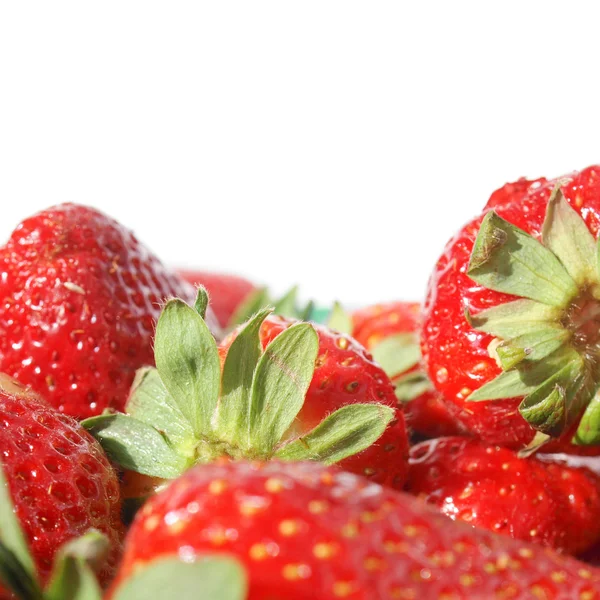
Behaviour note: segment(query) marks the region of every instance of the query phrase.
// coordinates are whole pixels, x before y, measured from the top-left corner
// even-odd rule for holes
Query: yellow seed
[[[590,570],[586,569],[579,569],[578,573],[581,578],[586,579],[591,579],[592,575],[592,573]]]
[[[519,555],[523,558],[531,558],[535,555],[534,554],[532,550],[528,548],[521,548],[518,552]]]
[[[554,582],[558,583],[562,583],[566,581],[567,580],[567,576],[565,572],[563,571],[556,571],[551,574],[551,578]]]
[[[286,537],[290,537],[298,533],[300,529],[298,522],[293,520],[282,520],[279,525],[279,531],[282,535]]]
[[[385,561],[377,557],[368,557],[364,562],[364,568],[368,571],[372,572],[375,571],[380,571],[385,569],[387,565],[386,565]]]
[[[469,574],[463,574],[459,577],[459,581],[461,585],[465,587],[469,587],[473,585],[476,581],[476,579],[473,575]]]
[[[319,500],[314,500],[309,502],[308,507],[309,512],[313,514],[321,514],[327,512],[329,508],[328,502]]]
[[[487,573],[491,575],[497,573],[497,569],[495,564],[493,563],[486,563],[484,567],[484,571]]]
[[[418,528],[412,525],[408,525],[403,528],[404,534],[408,537],[415,537],[418,533]]]
[[[302,579],[306,579],[311,576],[311,571],[309,566],[304,564],[286,564],[282,570],[282,574],[284,578],[290,581],[296,581]]]
[[[341,533],[343,537],[348,538],[355,538],[358,534],[359,533],[358,526],[354,523],[348,523],[342,527]]]
[[[285,487],[283,483],[280,479],[274,478],[268,478],[265,483],[265,489],[270,493],[278,493],[282,491]]]
[[[336,553],[336,548],[333,544],[323,543],[317,543],[313,548],[313,555],[318,559],[322,560],[326,560],[333,557]]]
[[[249,549],[250,558],[254,560],[259,561],[266,559],[269,555],[269,554],[265,545],[259,543],[254,545]]]
[[[595,597],[596,599],[595,592],[592,590],[585,590],[580,593],[579,599],[582,600],[594,600]]]
[[[145,522],[143,527],[146,531],[151,532],[155,530],[158,526],[160,522],[161,518],[156,515],[151,515],[153,516],[148,517]]]
[[[333,593],[335,597],[344,598],[350,596],[354,592],[355,588],[354,584],[352,582],[342,581],[338,581],[333,584]]]
[[[209,484],[208,489],[209,493],[215,495],[219,495],[223,493],[227,488],[227,482],[223,480],[214,480]]]

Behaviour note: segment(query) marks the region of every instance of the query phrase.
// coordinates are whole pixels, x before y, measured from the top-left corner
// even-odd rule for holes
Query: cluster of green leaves
[[[519,407],[520,414],[539,432],[535,444],[562,433],[584,413],[573,441],[580,444],[596,444],[600,442],[600,401],[597,396],[600,378],[597,365],[600,349],[578,346],[574,341],[574,329],[568,326],[568,313],[585,293],[593,303],[600,302],[600,274],[598,246],[580,215],[570,206],[557,185],[549,199],[541,241],[518,228],[491,211],[484,217],[471,256],[467,274],[476,282],[495,291],[511,294],[520,298],[471,315],[467,310],[466,318],[475,329],[491,334],[496,338],[488,350],[504,371],[494,379],[473,392],[467,400],[480,401],[524,397]]]

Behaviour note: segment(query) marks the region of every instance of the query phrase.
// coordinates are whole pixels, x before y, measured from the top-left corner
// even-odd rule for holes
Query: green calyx
[[[524,397],[519,407],[520,414],[538,433],[535,444],[539,445],[544,439],[559,436],[581,418],[573,443],[582,444],[600,444],[600,401],[596,400],[600,382],[600,273],[598,245],[580,215],[570,206],[557,185],[549,200],[540,241],[501,218],[493,210],[484,217],[472,253],[467,273],[477,283],[493,290],[514,295],[519,299],[484,310],[473,316],[468,310],[465,315],[472,328],[495,336],[487,350],[502,370],[501,374],[472,393],[466,400],[479,401]]]
[[[309,323],[297,322],[282,332],[262,351],[259,332],[271,309],[264,309],[255,314],[239,331],[229,348],[222,367],[217,346],[200,313],[179,300],[171,300],[166,305],[158,321],[155,340],[156,368],[145,368],[138,372],[126,406],[126,414],[107,414],[85,420],[82,425],[97,438],[111,459],[126,469],[162,479],[174,479],[194,464],[209,462],[219,458],[262,460],[316,460],[333,463],[363,450],[378,439],[395,416],[392,408],[377,404],[358,404],[345,407],[328,416],[311,431],[297,431],[296,418],[302,407],[313,376],[319,345],[317,333]],[[195,306],[206,306],[200,297]],[[206,294],[201,287],[199,297]]]

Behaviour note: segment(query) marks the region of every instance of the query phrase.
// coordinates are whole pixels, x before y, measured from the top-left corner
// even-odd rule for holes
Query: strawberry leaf
[[[90,531],[82,537],[67,544],[62,548],[52,574],[51,580],[45,595],[46,600],[101,600],[102,593],[92,568],[99,566],[104,559],[108,550],[108,541],[106,537],[97,531]]]
[[[417,398],[426,392],[434,389],[428,377],[423,372],[415,371],[407,374],[393,380],[395,387],[395,394],[397,399],[402,403],[409,402]]]
[[[221,396],[218,405],[215,428],[220,438],[230,442],[239,443],[241,437],[248,436],[253,376],[262,352],[259,334],[261,326],[266,317],[271,313],[271,309],[264,309],[257,314],[241,329],[228,350],[223,369],[221,385]]]
[[[9,488],[4,472],[2,464],[0,462],[0,539],[5,549],[13,555],[15,560],[19,564],[22,571],[27,574],[29,578],[35,586],[37,580],[36,571],[33,559],[30,553],[28,545],[19,521],[16,515]]]
[[[339,302],[335,302],[332,308],[327,321],[327,325],[329,328],[344,334],[351,335],[353,328],[351,316],[343,308]]]
[[[373,444],[384,432],[389,423],[393,420],[395,413],[394,409],[380,404],[356,404],[344,406],[330,415],[306,435],[289,443],[276,452],[276,457],[287,461],[314,460],[329,464],[335,463],[359,452]]]
[[[319,345],[317,333],[308,323],[297,323],[280,333],[266,348],[258,363],[254,376],[252,390],[248,437],[249,441],[248,448],[260,455],[269,455],[293,421],[303,405],[307,391],[313,376]]]
[[[491,334],[498,338],[509,339],[521,335],[534,332],[548,327],[549,323],[558,321],[562,315],[562,309],[526,299],[521,299],[495,306],[473,315],[467,310],[465,316],[470,325],[479,331]]]
[[[411,333],[400,333],[385,338],[372,348],[371,352],[374,360],[381,366],[388,376],[393,377],[406,371],[418,364],[421,358],[421,354],[419,345],[416,340],[415,335]]]
[[[267,288],[262,287],[254,290],[240,303],[230,318],[229,322],[227,324],[227,329],[231,329],[240,324],[244,323],[256,313],[270,304],[270,300]]]
[[[579,424],[572,443],[579,445],[593,445],[600,444],[600,391],[597,391],[587,407]]]
[[[565,199],[558,185],[553,191],[548,202],[545,220],[543,225],[542,234],[543,244],[558,257],[569,274],[578,286],[583,286],[597,281],[596,268],[596,243],[584,221]]]
[[[283,317],[290,318],[298,318],[297,301],[298,287],[294,286],[289,290],[280,298],[274,303],[274,313]]]
[[[125,469],[151,476],[166,479],[176,478],[183,473],[190,463],[187,459],[176,453],[161,433],[153,427],[139,420],[125,414],[112,414],[89,418],[82,422],[83,426],[97,439],[110,459],[120,465]]]
[[[166,388],[191,426],[196,437],[204,435],[211,430],[211,420],[217,404],[220,384],[220,365],[216,343],[205,322],[197,312],[180,300],[176,299],[167,303],[157,323],[155,342],[155,358],[159,374]]]
[[[194,308],[204,321],[206,312],[209,302],[209,297],[207,291],[203,286],[199,286],[197,290],[197,294],[194,306]]]
[[[187,456],[192,455],[196,442],[196,438],[189,422],[165,387],[156,368],[147,367],[138,370],[135,377],[126,406],[126,412],[133,417],[152,426],[168,438],[169,444],[173,446],[181,456]]]
[[[566,343],[571,337],[569,331],[557,325],[549,323],[545,328],[541,328],[535,332],[522,335],[500,343],[493,351],[499,356],[503,370],[508,370],[526,358],[531,361],[543,359],[550,355]]]
[[[43,595],[37,583],[30,573],[19,560],[13,551],[8,548],[4,542],[0,541],[0,582],[18,598],[22,600],[43,600]]]
[[[466,399],[470,401],[483,401],[507,398],[514,398],[527,395],[533,392],[565,365],[574,361],[578,362],[580,358],[577,352],[568,346],[563,346],[543,361],[530,361],[526,359],[520,362],[516,368],[502,373],[492,380],[476,390]]]
[[[172,600],[176,598],[183,600],[195,598],[206,600],[245,600],[247,592],[246,575],[243,568],[236,560],[223,556],[208,556],[204,558],[200,557],[195,562],[184,562],[174,558],[161,558],[144,564],[116,590],[112,600],[146,600],[150,597],[154,600]]]
[[[530,235],[498,216],[494,211],[489,211],[483,219],[472,253],[467,273],[473,280],[489,289],[531,299],[553,306],[564,307],[577,295],[578,289],[574,281],[556,256]]]

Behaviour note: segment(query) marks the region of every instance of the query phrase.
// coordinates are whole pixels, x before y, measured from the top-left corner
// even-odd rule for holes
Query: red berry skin
[[[99,414],[106,408],[122,410],[136,370],[141,366],[153,364],[152,340],[155,321],[160,314],[161,304],[166,297],[177,296],[193,301],[193,289],[176,275],[170,272],[125,228],[105,215],[91,208],[72,204],[64,204],[41,212],[23,221],[15,230],[0,255],[0,295],[3,305],[0,314],[0,369],[35,389],[60,411],[80,419]]]
[[[251,281],[236,275],[220,273],[201,271],[177,270],[181,277],[194,286],[203,285],[209,293],[210,305],[221,327],[226,328],[237,309],[257,288]]]
[[[108,536],[111,548],[107,565],[101,574],[101,580],[107,582],[112,578],[120,554],[123,526],[120,519],[121,503],[117,476],[97,442],[72,418],[58,412],[34,394],[22,388],[16,382],[10,383],[4,375],[0,375],[0,448],[2,462],[17,515],[25,533],[42,582],[47,581],[56,552],[63,544],[80,536],[93,527]],[[0,598],[13,596],[0,594]]]
[[[237,462],[196,466],[147,503],[138,514],[128,534],[123,559],[113,590],[140,566],[161,556],[178,555],[186,561],[207,554],[222,553],[236,557],[245,565],[249,581],[249,600],[340,600],[368,600],[465,598],[583,598],[600,599],[600,572],[577,561],[542,548],[453,522],[406,494],[373,484],[369,480],[315,463],[283,463],[254,464]]]
[[[515,451],[497,446],[489,446],[479,441],[456,437],[449,437],[423,442],[412,447],[409,474],[408,489],[412,494],[420,496],[451,518],[518,539],[537,543],[571,554],[580,554],[600,540],[600,478],[589,470],[533,458],[519,458]]]
[[[474,315],[484,309],[514,300],[514,296],[487,289],[474,282],[466,273],[471,253],[484,213],[465,226],[448,243],[429,280],[421,339],[423,360],[431,380],[446,400],[454,404],[455,413],[469,432],[491,444],[498,444],[516,448],[523,447],[532,440],[535,432],[516,410],[523,398],[503,399],[495,401],[466,402],[468,395],[500,374],[500,369],[486,349],[494,337],[473,329],[464,318],[467,307]],[[514,201],[504,204],[507,198],[500,196],[490,202],[486,210],[493,207],[501,217],[539,239],[549,197],[557,182],[565,177],[546,182],[538,181],[526,186],[526,194],[520,197],[520,190],[508,198]],[[572,207],[580,214],[593,236],[597,238],[600,221],[600,166],[594,166],[566,177],[568,181],[562,188],[564,196]],[[598,452],[598,448],[575,447],[569,443],[572,432],[567,432],[560,441],[546,445],[545,449],[587,453]]]
[[[405,482],[408,459],[408,442],[404,416],[398,408],[393,386],[389,378],[381,368],[373,362],[371,355],[359,344],[350,337],[340,334],[324,326],[313,324],[319,339],[319,347],[314,374],[306,396],[305,402],[293,425],[290,434],[296,436],[307,433],[333,412],[346,405],[361,403],[380,403],[396,409],[396,417],[377,441],[370,447],[337,463],[341,468],[368,477],[375,482],[401,489]],[[263,323],[260,332],[263,349],[280,333],[296,321],[271,314]],[[219,349],[223,360],[234,337],[234,333],[223,341]]]
[[[397,301],[384,304],[379,304],[360,309],[352,313],[352,321],[353,325],[352,336],[369,351],[386,338],[398,334],[414,334],[417,345],[421,324],[421,307],[419,303]],[[429,390],[403,405],[405,417],[409,429],[427,437],[436,437],[461,434],[464,429],[452,414],[447,403],[446,404],[436,390]],[[393,382],[403,375],[415,372],[423,372],[423,368],[420,364],[406,371],[390,374]]]

